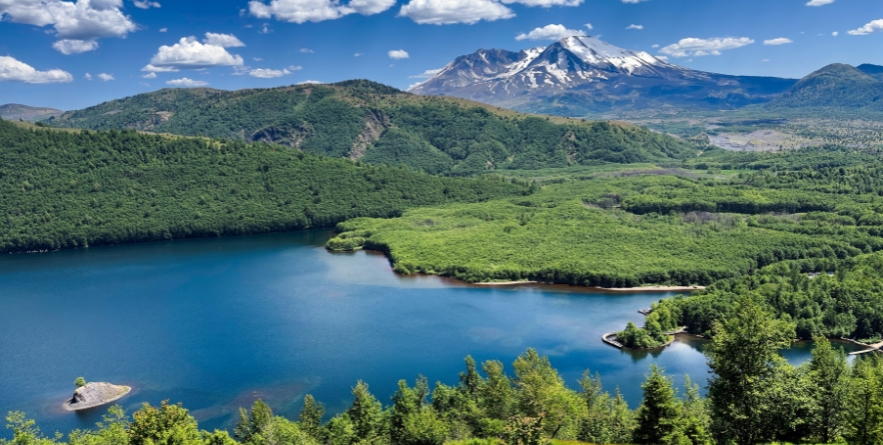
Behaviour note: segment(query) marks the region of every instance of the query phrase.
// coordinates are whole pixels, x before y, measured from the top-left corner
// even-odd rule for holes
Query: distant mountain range
[[[785,93],[766,104],[765,109],[851,109],[869,111],[883,112],[883,66],[865,64],[855,67],[844,64],[831,64],[803,78]]]
[[[63,111],[53,108],[37,107],[33,107],[25,105],[15,104],[6,104],[4,105],[0,105],[0,118],[7,120],[16,120],[33,121],[46,119],[55,116],[61,115]]]
[[[551,45],[518,52],[502,50],[480,50],[472,54],[456,58],[431,78],[409,89],[415,94],[455,96],[528,112],[570,116],[582,116],[595,113],[631,111],[649,109],[660,110],[711,110],[730,109],[767,102],[789,90],[798,80],[767,77],[735,76],[703,72],[678,66],[645,52],[636,52],[617,47],[593,37],[567,37]]]
[[[47,120],[52,126],[94,129],[128,129],[193,136],[206,136],[255,142],[270,142],[298,148],[305,151],[377,164],[402,165],[432,173],[472,174],[490,170],[546,168],[614,162],[618,163],[641,162],[669,163],[696,155],[696,148],[677,139],[626,123],[581,121],[569,119],[531,116],[463,99],[418,96],[372,82],[356,80],[329,85],[303,85],[277,88],[224,91],[204,88],[188,89],[167,89],[108,102]]]

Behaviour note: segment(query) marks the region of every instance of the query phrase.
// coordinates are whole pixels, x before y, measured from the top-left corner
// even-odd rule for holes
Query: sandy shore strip
[[[478,286],[509,286],[528,285],[551,286],[566,286],[575,289],[614,293],[636,293],[647,292],[656,293],[679,292],[689,292],[703,290],[706,286],[646,286],[626,288],[615,288],[591,287],[564,285],[534,281],[502,281],[498,282],[487,282],[471,283],[471,285]]]
[[[670,292],[689,292],[702,290],[706,288],[705,286],[646,286],[644,287],[618,288],[588,287],[591,289],[607,292],[624,293],[657,292],[661,293]]]
[[[473,283],[473,285],[480,286],[512,286],[530,284],[542,284],[536,281],[502,281],[500,282],[485,282]]]

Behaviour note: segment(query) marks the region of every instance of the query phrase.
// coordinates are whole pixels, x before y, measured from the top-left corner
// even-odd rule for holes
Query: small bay
[[[237,410],[262,397],[281,415],[296,418],[303,395],[310,392],[333,413],[343,411],[351,401],[349,390],[361,378],[382,401],[387,402],[400,378],[411,382],[421,374],[434,381],[455,384],[466,354],[479,360],[500,359],[511,373],[511,362],[529,346],[546,355],[572,388],[586,368],[600,374],[608,391],[619,388],[633,408],[640,400],[640,386],[651,364],[658,363],[681,384],[685,373],[703,385],[709,375],[699,340],[682,340],[659,353],[622,352],[599,341],[602,333],[621,329],[628,321],[643,322],[637,310],[671,294],[608,294],[556,287],[528,286],[505,288],[467,286],[437,277],[404,277],[393,274],[386,258],[375,253],[330,254],[321,247],[331,234],[323,230],[282,234],[125,245],[34,254],[0,255],[0,303],[3,315],[0,325],[0,411],[21,410],[48,432],[92,427],[107,410],[103,408],[73,414],[61,410],[61,403],[72,393],[76,376],[133,387],[132,393],[118,402],[131,414],[143,402],[156,404],[165,399],[189,408],[204,429],[231,427]],[[811,345],[799,344],[785,355],[794,364],[808,359]]]

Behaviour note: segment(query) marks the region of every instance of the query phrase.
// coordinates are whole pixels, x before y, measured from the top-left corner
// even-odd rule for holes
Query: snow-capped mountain
[[[589,36],[566,37],[549,46],[514,52],[503,50],[480,50],[472,54],[456,58],[431,78],[410,88],[410,92],[419,94],[456,96],[523,110],[568,115],[579,115],[595,112],[606,112],[614,109],[629,110],[664,107],[685,108],[726,108],[767,101],[788,89],[796,81],[789,79],[731,76],[703,72],[678,66],[645,52],[630,51]]]

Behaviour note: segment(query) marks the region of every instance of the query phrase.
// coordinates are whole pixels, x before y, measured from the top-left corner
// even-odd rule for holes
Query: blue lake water
[[[381,400],[387,403],[400,378],[412,382],[419,375],[454,385],[467,354],[478,360],[497,359],[508,365],[528,347],[547,355],[572,388],[586,368],[599,373],[609,391],[618,386],[633,407],[640,401],[640,385],[651,364],[658,363],[669,373],[680,376],[689,373],[696,382],[705,383],[707,370],[699,341],[680,341],[660,353],[628,353],[601,343],[602,333],[620,329],[629,321],[642,322],[638,311],[667,294],[602,294],[546,287],[489,288],[469,287],[436,277],[403,277],[393,274],[385,257],[371,253],[329,254],[322,247],[329,233],[311,232],[115,246],[44,253],[0,256],[0,358],[0,411],[23,410],[47,432],[92,427],[106,411],[104,407],[74,414],[62,411],[61,404],[72,392],[75,377],[133,386],[133,392],[118,402],[131,413],[143,402],[183,402],[206,429],[230,427],[237,409],[263,397],[279,414],[296,417],[304,394],[311,393],[332,413],[344,410],[351,401],[350,388],[361,378]],[[810,346],[803,343],[785,354],[794,363],[808,359]]]

